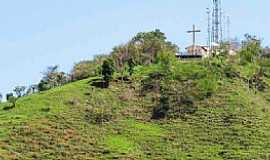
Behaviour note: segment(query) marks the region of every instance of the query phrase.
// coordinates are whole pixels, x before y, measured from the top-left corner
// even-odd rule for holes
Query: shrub
[[[261,72],[264,73],[265,76],[269,78],[270,78],[270,58],[262,58],[261,60],[260,58],[259,64],[261,68]]]
[[[214,94],[212,93],[215,93],[218,87],[218,79],[214,76],[213,75],[211,76],[209,75],[205,78],[197,80],[197,85],[198,91],[200,95],[200,98],[208,98]]]
[[[159,104],[155,107],[154,107],[152,115],[152,119],[162,119],[166,118],[169,110],[171,106],[170,106],[169,102],[169,98],[167,97],[161,97],[160,100]]]
[[[154,108],[152,114],[152,118],[154,119],[171,118],[180,118],[184,116],[186,114],[192,114],[196,112],[197,111],[197,107],[194,102],[197,98],[198,100],[199,91],[195,84],[191,81],[181,82],[173,80],[169,80],[171,81],[164,81],[161,85],[160,97],[159,102]]]
[[[95,124],[99,124],[103,125],[102,124],[110,122],[113,118],[113,113],[112,115],[113,111],[110,109],[108,109],[103,107],[97,108],[89,107],[89,108],[85,110],[85,120],[91,123]]]
[[[259,72],[253,75],[248,81],[249,87],[254,89],[258,89],[257,90],[262,92],[269,88],[269,86],[263,79],[264,73],[261,71],[259,71]]]

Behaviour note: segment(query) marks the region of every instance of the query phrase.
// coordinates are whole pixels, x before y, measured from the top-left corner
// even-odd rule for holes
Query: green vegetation
[[[43,91],[51,89],[65,84],[67,83],[69,78],[68,77],[64,72],[58,72],[59,66],[51,66],[47,68],[47,69],[43,74],[43,75],[42,79],[38,85],[38,89],[39,91]]]
[[[79,64],[74,72],[75,78],[70,81],[66,74],[57,71],[57,68],[49,68],[39,85],[44,91],[35,92],[36,86],[31,87],[28,96],[22,96],[26,88],[16,87],[17,97],[9,93],[9,102],[0,104],[0,159],[105,159],[140,159],[144,160],[153,159],[184,159],[197,160],[228,159],[240,160],[253,159],[269,159],[270,147],[270,107],[270,95],[269,58],[260,55],[260,44],[252,38],[247,37],[247,42],[238,55],[231,57],[226,52],[200,61],[196,60],[182,61],[174,57],[174,51],[177,47],[166,41],[166,37],[158,29],[156,31],[147,33],[139,33],[130,43],[126,45],[128,52],[124,52],[123,46],[114,50],[111,55],[101,57],[90,62],[98,65]],[[97,85],[104,81],[111,85],[104,87]],[[90,67],[93,72],[86,74]],[[138,50],[133,50],[136,46]]]
[[[103,78],[104,81],[106,85],[105,84],[106,88],[109,86],[109,83],[112,78],[113,74],[115,70],[114,68],[114,64],[112,59],[109,58],[105,60],[104,61],[101,67],[101,71]]]

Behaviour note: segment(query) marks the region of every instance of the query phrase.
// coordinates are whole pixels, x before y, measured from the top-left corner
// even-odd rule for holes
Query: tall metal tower
[[[225,14],[225,11],[224,13],[221,7],[221,0],[219,0],[219,20],[220,34],[220,42],[224,41],[223,40],[223,35],[224,37],[223,30],[223,20],[222,17],[223,19],[223,14]]]
[[[208,22],[208,29],[207,30],[208,34],[207,41],[207,45],[209,48],[210,50],[211,46],[211,23],[210,25],[211,21],[211,18],[210,20],[211,15],[210,17],[211,12],[209,8],[206,8],[207,11],[206,11],[208,18],[207,16]]]
[[[212,25],[212,42],[218,44],[221,42],[222,33],[221,32],[222,28],[221,7],[221,0],[213,0],[213,10],[212,17],[213,15],[212,20],[213,21],[212,23],[213,27]]]

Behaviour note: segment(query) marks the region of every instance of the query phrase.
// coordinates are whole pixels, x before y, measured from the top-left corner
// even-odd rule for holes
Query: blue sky
[[[207,32],[206,34],[207,24],[206,8],[211,6],[211,0],[135,0],[28,0],[0,0],[0,67],[1,78],[0,81],[0,92],[5,93],[12,90],[15,85],[26,85],[37,83],[41,77],[41,73],[47,66],[57,64],[66,72],[70,71],[74,63],[86,59],[90,59],[93,55],[106,53],[110,52],[111,48],[116,45],[126,42],[136,33],[142,31],[149,31],[158,28],[165,33],[169,39],[183,48],[191,42],[191,36],[186,33],[192,26],[192,24],[196,24],[203,32],[198,35],[198,41],[202,44],[206,42]],[[264,45],[270,45],[270,19],[267,12],[270,4],[270,0],[223,0],[223,6],[227,13],[231,18],[231,35],[240,38],[246,33],[254,34],[264,39]]]

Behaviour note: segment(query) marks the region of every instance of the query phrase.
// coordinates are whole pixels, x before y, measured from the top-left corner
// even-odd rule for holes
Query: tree
[[[64,72],[60,72],[58,71],[59,67],[56,65],[57,66],[52,66],[48,67],[46,71],[43,73],[43,77],[38,86],[39,91],[43,91],[66,84],[69,80],[69,78]]]
[[[30,95],[38,92],[39,90],[38,89],[38,85],[34,85],[36,84],[29,86],[26,92],[26,95]]]
[[[149,32],[143,32],[139,33],[132,38],[131,41],[126,44],[117,46],[113,48],[113,50],[111,54],[115,64],[115,68],[119,71],[123,70],[126,64],[130,65],[131,63],[129,62],[132,62],[132,69],[134,66],[141,65],[145,65],[149,64],[154,63],[159,52],[168,52],[172,54],[174,56],[179,50],[180,49],[176,45],[169,41],[167,41],[167,38],[164,33],[157,29],[157,30]]]
[[[24,86],[19,86],[15,87],[13,91],[15,92],[18,98],[19,98],[23,96],[26,89],[26,87]]]
[[[102,67],[102,69],[101,73],[102,72],[103,79],[105,82],[107,87],[109,84],[109,82],[112,78],[112,76],[115,71],[113,60],[110,58],[109,58],[107,59],[103,62],[101,69]]]
[[[141,58],[141,62],[142,64],[153,63],[158,53],[161,52],[167,51],[171,53],[176,54],[179,50],[178,46],[169,41],[167,41],[167,38],[164,33],[163,33],[158,29],[154,30],[156,31],[147,32],[143,32],[139,33],[132,39],[131,43],[135,45],[136,45],[137,49],[139,49],[142,57]]]
[[[7,108],[14,108],[16,105],[17,98],[12,94],[14,93],[8,93],[7,95],[6,93],[6,98],[8,102],[12,104],[12,106]]]
[[[71,73],[71,77],[72,81],[81,80],[89,77],[96,76],[97,74],[97,69],[98,65],[94,62],[96,61],[82,61],[78,63],[74,65],[74,66]]]
[[[50,89],[51,87],[48,83],[48,81],[42,80],[41,80],[38,85],[38,90],[41,91],[45,91]]]
[[[256,38],[256,36],[252,36],[248,34],[246,34],[245,37],[245,41],[243,41],[243,45],[241,50],[240,53],[241,62],[242,64],[249,63],[253,63],[258,56],[262,53],[261,41]]]
[[[9,101],[11,97],[14,97],[13,93],[7,93],[6,96],[7,101]]]

